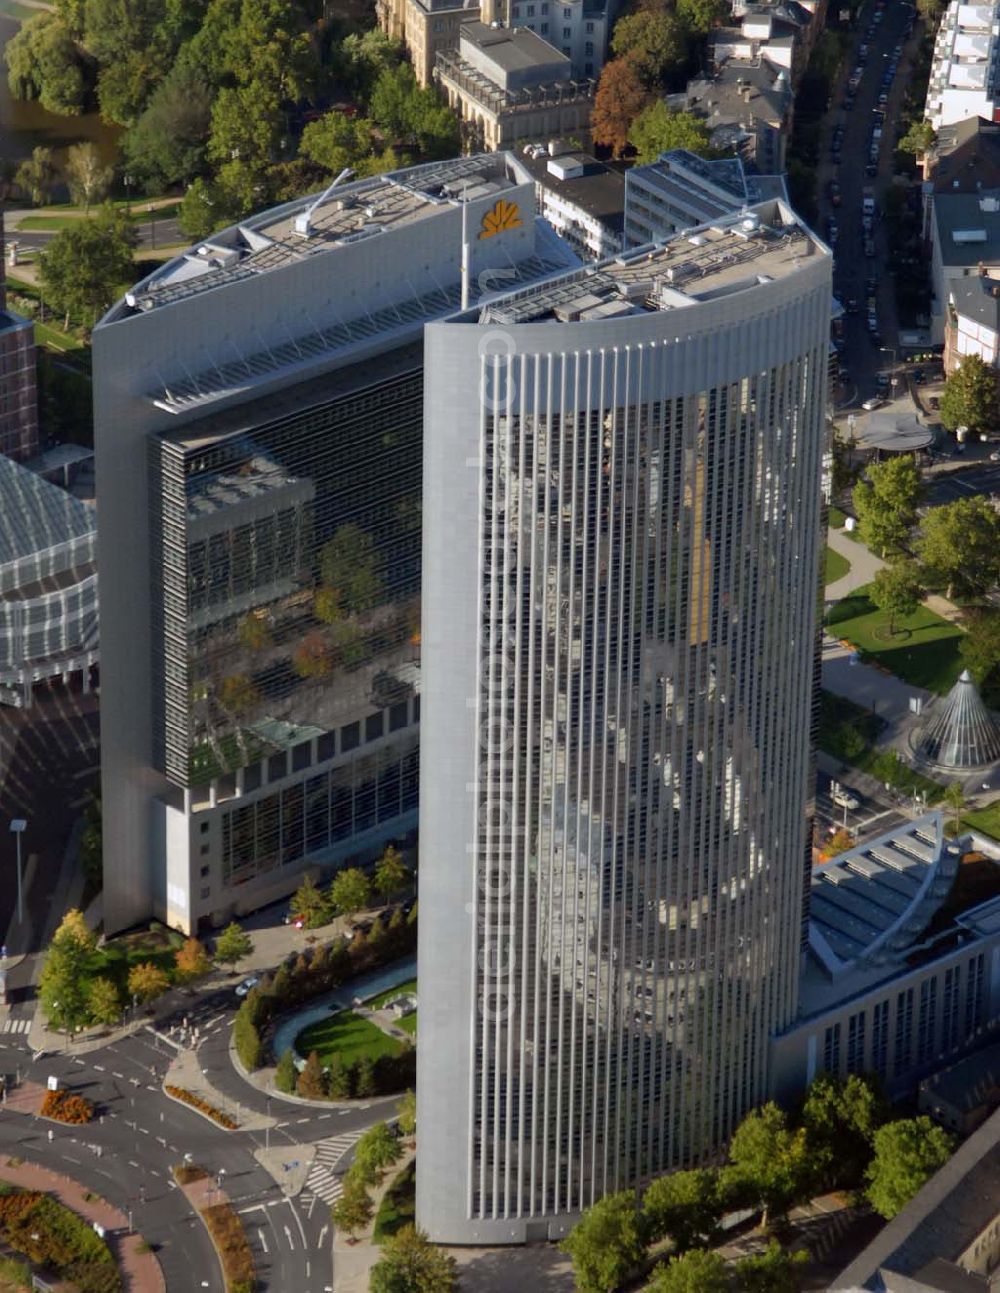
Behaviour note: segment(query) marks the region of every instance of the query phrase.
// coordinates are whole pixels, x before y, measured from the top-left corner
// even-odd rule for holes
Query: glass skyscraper
[[[810,740],[820,554],[831,258],[783,202],[768,202],[668,242],[509,296],[427,330],[425,382],[420,982],[418,1221],[438,1241],[491,1244],[560,1236],[594,1199],[669,1169],[708,1160],[767,1088],[768,1038],[795,1016],[812,798]]]

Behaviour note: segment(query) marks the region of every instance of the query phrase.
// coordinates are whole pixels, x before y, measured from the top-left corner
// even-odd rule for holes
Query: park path
[[[824,599],[828,602],[841,600],[860,587],[871,582],[879,570],[884,566],[885,562],[876,556],[862,543],[851,538],[845,530],[832,528],[828,531],[827,542],[831,548],[849,562],[850,568],[846,575],[826,586]]]
[[[49,1195],[91,1224],[96,1223],[104,1227],[106,1240],[116,1260],[124,1282],[126,1293],[165,1293],[166,1285],[159,1263],[152,1251],[143,1251],[144,1243],[141,1236],[129,1231],[128,1218],[105,1201],[84,1188],[72,1179],[23,1160],[15,1164],[9,1157],[0,1160],[0,1178],[22,1189],[38,1191]]]

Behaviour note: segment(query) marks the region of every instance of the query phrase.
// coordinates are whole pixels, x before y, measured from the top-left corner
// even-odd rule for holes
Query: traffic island
[[[189,1203],[202,1219],[217,1254],[223,1274],[227,1293],[252,1293],[256,1287],[256,1275],[252,1251],[242,1223],[221,1185],[221,1181],[197,1164],[187,1163],[173,1167],[174,1178]]]
[[[21,1159],[0,1158],[0,1183],[16,1192],[0,1196],[13,1202],[0,1214],[0,1238],[31,1260],[52,1269],[62,1262],[59,1272],[84,1293],[93,1288],[127,1288],[130,1293],[165,1293],[166,1283],[156,1256],[140,1235],[130,1232],[127,1216],[73,1180]],[[57,1242],[53,1246],[62,1257],[50,1253],[47,1239],[50,1231]],[[17,1212],[17,1224],[8,1223],[7,1212]]]
[[[259,1131],[276,1126],[276,1119],[255,1112],[217,1090],[211,1084],[205,1072],[201,1069],[196,1051],[184,1050],[173,1059],[164,1077],[163,1089],[167,1095],[227,1130]]]

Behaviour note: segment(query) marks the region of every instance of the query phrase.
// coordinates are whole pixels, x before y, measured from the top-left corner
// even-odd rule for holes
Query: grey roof
[[[488,58],[507,72],[529,70],[536,67],[548,67],[554,64],[570,65],[570,60],[557,49],[528,28],[494,28],[480,21],[474,21],[462,24],[460,33],[462,41],[467,41],[482,49]]]
[[[978,274],[950,280],[948,284],[949,294],[959,315],[983,325],[994,331],[1000,331],[1000,281]]]
[[[944,843],[942,815],[936,811],[904,824],[819,866],[811,871],[809,949],[832,978],[838,979],[860,963],[887,963],[897,959],[918,939],[952,887],[958,864],[957,849]]]
[[[1000,258],[1000,211],[982,210],[981,201],[992,197],[990,193],[937,192],[934,198],[934,214],[943,265],[976,265],[981,261],[990,261]]]
[[[935,708],[920,735],[918,749],[920,756],[938,766],[955,769],[982,767],[1000,759],[1000,729],[979,695],[971,675],[966,668],[946,698],[943,708]]]
[[[941,126],[932,156],[933,168],[930,177],[935,193],[956,191],[974,193],[1000,185],[1000,124],[976,117]]]
[[[540,186],[560,195],[600,221],[612,231],[620,233],[624,225],[625,176],[605,163],[589,156],[580,157],[584,167],[584,174],[563,179],[551,173],[548,168],[549,160],[566,160],[566,158],[550,159],[547,155],[536,159],[529,156],[523,156],[518,160],[533,176]]]
[[[26,468],[0,454],[0,566],[6,566],[43,550],[92,534],[96,527],[95,514],[89,506]]]
[[[880,1231],[873,1241],[830,1285],[831,1290],[881,1289],[880,1270],[896,1271],[904,1275],[917,1275],[936,1259],[952,1261],[1000,1214],[1000,1111],[996,1112],[958,1148],[949,1161],[925,1185],[908,1205]]]

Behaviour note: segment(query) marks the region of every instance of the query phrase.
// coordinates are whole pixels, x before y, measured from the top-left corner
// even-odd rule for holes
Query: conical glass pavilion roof
[[[980,697],[969,671],[964,670],[940,709],[933,713],[920,737],[917,751],[921,757],[939,766],[958,769],[980,767],[1000,760],[1000,728]]]

